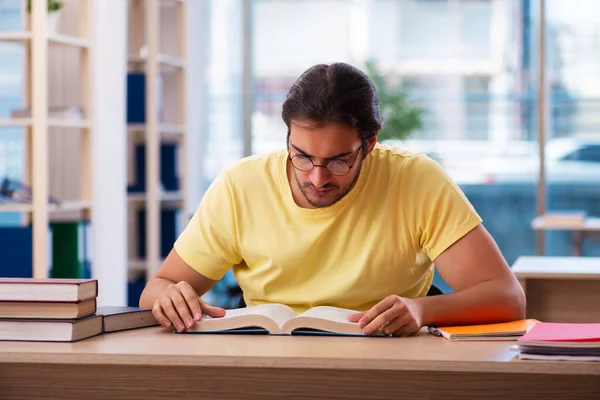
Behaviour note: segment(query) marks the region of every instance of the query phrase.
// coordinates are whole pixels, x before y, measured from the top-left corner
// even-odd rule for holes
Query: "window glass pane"
[[[535,57],[539,16],[535,11],[536,4],[515,0],[387,0],[326,1],[261,0],[253,2],[253,80],[254,84],[253,149],[257,153],[285,146],[285,127],[281,119],[281,105],[290,86],[303,71],[314,64],[343,60],[366,70],[366,61],[374,61],[376,70],[396,90],[402,90],[409,100],[423,108],[422,127],[404,134],[397,131],[398,139],[388,142],[415,151],[423,151],[439,161],[472,201],[509,262],[514,262],[519,255],[535,253],[536,238],[530,224],[536,213],[537,166],[539,162],[537,150],[537,66]]]
[[[243,155],[243,13],[243,0],[210,0],[205,2],[205,25],[207,41],[203,46],[205,60],[206,76],[204,87],[206,94],[206,110],[201,112],[204,123],[204,176],[203,189],[204,191],[225,167],[240,159]],[[231,296],[227,293],[229,287],[236,286],[231,271],[217,285],[204,296],[209,303],[226,307],[233,307],[237,304],[227,301]]]
[[[458,22],[456,10],[452,1],[446,0],[442,1],[402,1],[400,15],[401,58],[441,58],[450,57],[456,54],[458,42],[457,31],[456,27]]]
[[[254,40],[252,52],[253,64],[253,96],[254,108],[252,116],[253,152],[258,153],[285,147],[286,128],[281,118],[281,107],[291,85],[302,71],[317,63],[327,63],[335,61],[349,61],[353,48],[349,40],[353,27],[351,23],[353,7],[348,7],[348,2],[344,0],[313,0],[303,1],[285,0],[279,1],[261,0],[253,2],[252,21]]]
[[[485,0],[469,0],[465,1],[461,1],[458,7],[459,18],[461,27],[460,32],[461,53],[464,58],[476,58],[485,59],[490,57],[491,53],[491,30],[495,21],[492,17],[492,8],[493,2]],[[497,36],[502,34],[501,29],[493,33]],[[501,15],[495,15],[496,20],[500,19]],[[505,14],[505,18],[509,18],[511,15]]]
[[[239,159],[243,154],[242,129],[242,113],[243,107],[242,94],[242,0],[211,0],[208,4],[207,14],[208,44],[206,50],[206,73],[207,107],[205,133],[205,151],[204,164],[205,186],[209,184],[221,171],[224,167]]]
[[[547,106],[549,111],[548,126],[546,133],[548,150],[546,160],[546,201],[548,210],[577,210],[585,212],[591,218],[600,218],[600,2],[592,0],[579,0],[571,4],[558,0],[547,0],[548,87],[549,91]],[[600,256],[600,247],[595,239],[584,240],[581,247],[574,239],[578,236],[567,231],[549,231],[546,235],[546,253],[552,255],[570,255],[579,252],[586,256]]]
[[[20,14],[21,8],[22,0],[0,0],[0,32],[14,32],[23,30],[22,24],[21,13]]]
[[[23,81],[23,61],[24,49],[21,44],[0,42],[0,120],[10,118],[12,111],[22,107]],[[5,178],[16,180],[22,180],[23,146],[22,137],[23,129],[10,127],[0,127],[0,183]],[[21,0],[1,0],[0,5],[0,32],[17,32],[22,30],[21,8]],[[0,225],[11,224],[17,224],[21,221],[17,213],[0,213]]]

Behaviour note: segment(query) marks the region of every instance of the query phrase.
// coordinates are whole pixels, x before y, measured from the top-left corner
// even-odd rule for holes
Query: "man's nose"
[[[316,188],[320,188],[324,186],[330,182],[332,178],[332,174],[327,170],[329,169],[319,166],[315,166],[311,172],[310,179],[312,183]]]

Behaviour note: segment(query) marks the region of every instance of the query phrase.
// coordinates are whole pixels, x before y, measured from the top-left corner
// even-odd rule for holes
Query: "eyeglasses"
[[[328,161],[326,165],[321,165],[315,164],[311,158],[305,155],[298,153],[291,157],[290,159],[294,167],[299,170],[305,172],[311,171],[315,167],[326,168],[331,174],[339,176],[347,174],[353,166],[355,162],[359,152],[362,146],[357,149],[353,160],[351,165],[347,161],[339,159],[332,159]]]

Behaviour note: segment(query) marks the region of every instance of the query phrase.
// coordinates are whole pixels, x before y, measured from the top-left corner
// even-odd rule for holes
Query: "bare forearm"
[[[513,281],[496,279],[480,283],[469,288],[452,294],[433,296],[416,299],[420,304],[423,314],[422,326],[437,326],[465,324],[478,324],[500,322],[520,319],[525,317],[525,298],[521,287]]]
[[[145,308],[152,308],[156,299],[167,289],[169,285],[175,283],[167,279],[154,277],[148,281],[148,282],[141,295],[139,303],[140,307]]]

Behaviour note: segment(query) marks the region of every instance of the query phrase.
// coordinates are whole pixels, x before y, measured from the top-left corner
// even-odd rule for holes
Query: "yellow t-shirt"
[[[426,295],[433,278],[433,260],[454,242],[480,223],[481,219],[463,194],[437,163],[426,156],[378,144],[372,153],[367,156],[354,188],[338,202],[328,208],[306,209],[295,205],[286,174],[287,150],[248,157],[223,171],[205,193],[195,214],[176,242],[175,249],[185,262],[206,277],[218,280],[231,268],[249,306],[266,303],[284,303],[300,312],[317,305],[328,305],[365,311],[390,294],[413,298]]]

